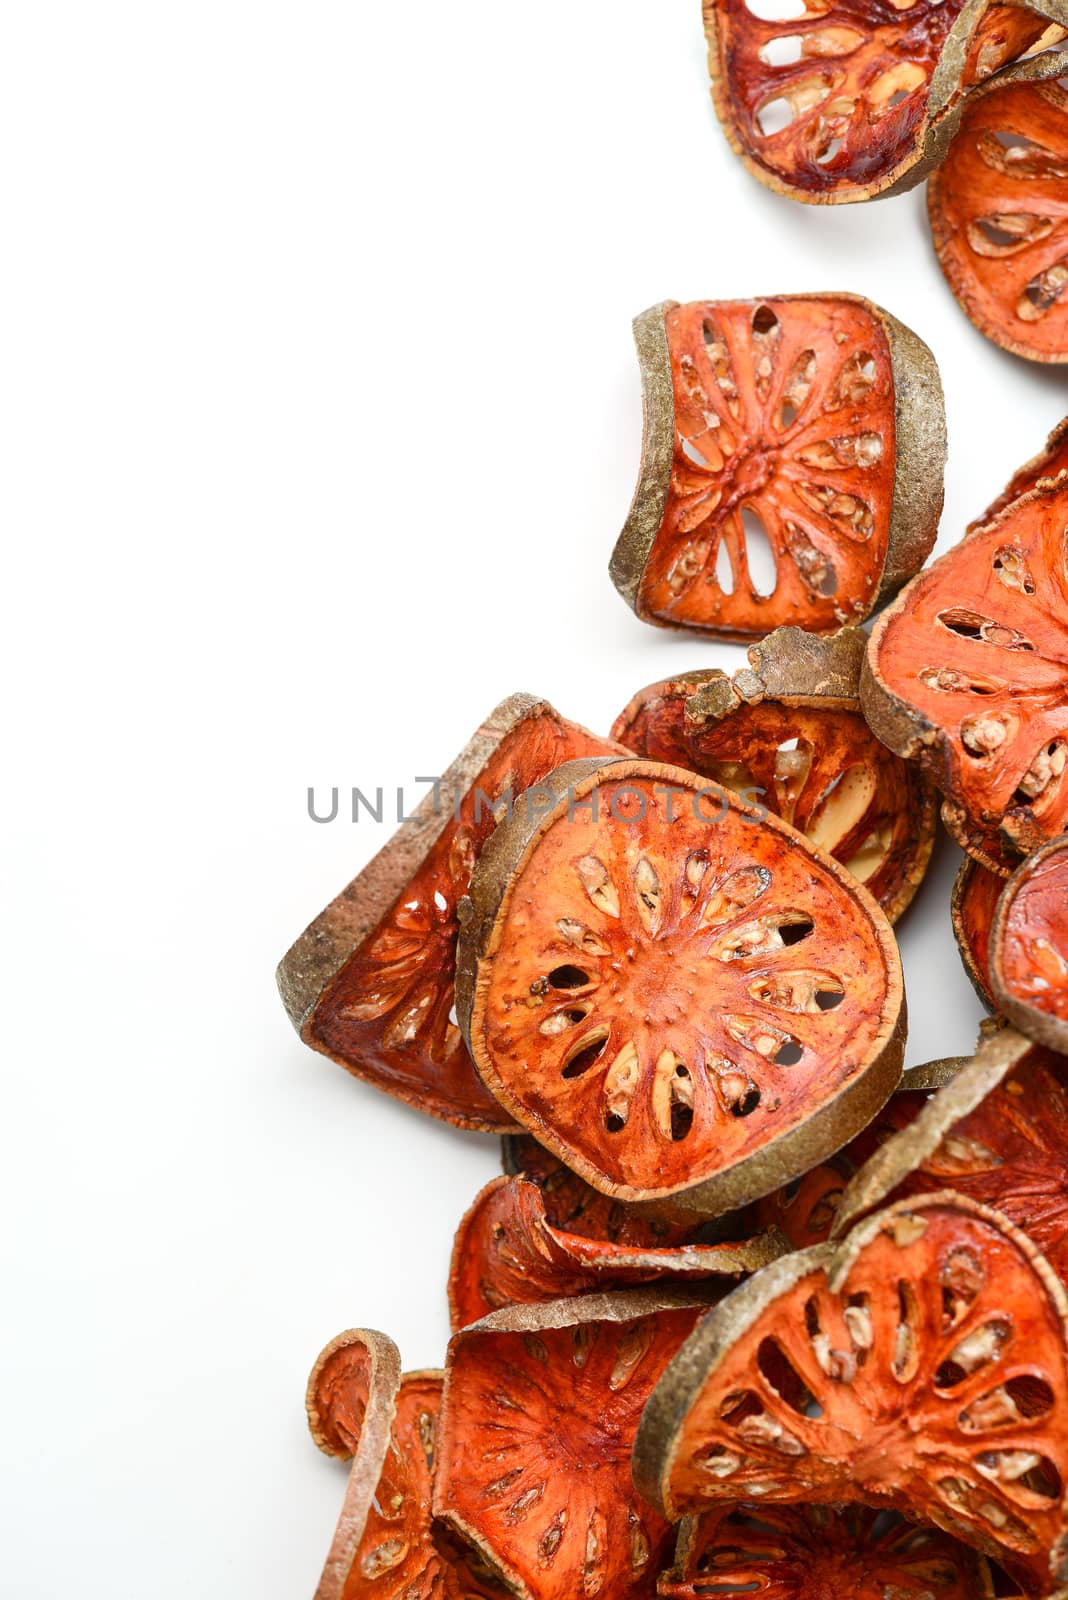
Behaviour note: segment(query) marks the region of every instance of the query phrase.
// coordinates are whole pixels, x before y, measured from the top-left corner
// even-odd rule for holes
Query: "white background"
[[[386,839],[386,827],[308,821],[306,787],[387,787],[442,769],[492,705],[518,687],[547,694],[565,714],[602,730],[639,685],[696,664],[738,665],[741,653],[641,626],[613,592],[604,569],[637,472],[641,410],[629,318],[654,301],[842,288],[879,300],[929,340],[942,364],[952,444],[942,545],[952,542],[1066,410],[1064,379],[1000,354],[967,325],[944,285],[929,248],[920,193],[865,208],[807,209],[765,193],[728,154],[708,100],[698,0],[460,0],[454,4],[54,3],[5,7],[0,24],[2,506],[7,747],[4,836],[5,1118],[2,1339],[9,1388],[0,1443],[0,1589],[19,1600],[77,1594],[85,1600],[290,1600],[312,1593],[341,1497],[344,1471],[315,1452],[303,1425],[302,1384],[321,1343],[354,1322],[387,1329],[411,1366],[440,1363],[446,1337],[444,1282],[454,1223],[497,1164],[495,1141],[457,1134],[376,1094],[298,1044],[276,999],[272,969],[290,940]],[[956,856],[947,846],[902,934],[912,1018],[909,1063],[970,1048],[980,1014],[949,936],[947,900]]]

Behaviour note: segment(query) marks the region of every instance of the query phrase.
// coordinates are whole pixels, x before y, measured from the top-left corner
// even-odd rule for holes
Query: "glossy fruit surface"
[[[1026,859],[1006,885],[997,906],[989,946],[989,975],[995,1003],[1020,1031],[1053,1049],[1068,1054],[1068,836],[1061,837]]]

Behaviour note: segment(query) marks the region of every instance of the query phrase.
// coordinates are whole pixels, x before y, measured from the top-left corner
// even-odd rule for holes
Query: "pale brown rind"
[[[969,894],[973,891],[977,872],[989,872],[986,867],[966,853],[954,881],[951,899],[951,922],[962,964],[976,994],[988,1011],[993,1008],[988,974],[978,963],[967,931],[966,908]],[[998,883],[1004,881],[998,876]]]
[[[613,551],[609,569],[613,583],[631,608],[637,610],[637,596],[644,568],[662,521],[671,477],[675,435],[675,403],[665,317],[678,303],[668,300],[649,309],[635,317],[632,326],[641,377],[643,404],[643,428],[639,477],[628,516]]]

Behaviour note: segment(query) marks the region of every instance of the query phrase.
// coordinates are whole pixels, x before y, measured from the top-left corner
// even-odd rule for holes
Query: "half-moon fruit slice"
[[[1054,1050],[1068,1055],[1068,836],[1061,836],[1028,858],[1004,887],[994,918],[989,947],[989,974],[995,1004],[1021,1032]]]
[[[828,294],[718,303],[662,304],[637,317],[634,328],[642,374],[645,418],[641,473],[631,510],[609,566],[616,587],[641,619],[660,625],[689,628],[723,637],[757,638],[786,623],[824,634],[860,621],[922,565],[934,542],[942,504],[945,439],[943,400],[936,362],[925,344],[887,313],[857,296]]]
[[[1045,480],[1056,478],[1068,469],[1068,417],[1065,417],[1051,432],[1042,450],[1015,472],[1004,490],[971,528],[990,522],[1017,499],[1036,488]]]
[[[989,968],[989,947],[993,922],[998,900],[1005,885],[1005,879],[965,854],[955,881],[951,902],[952,924],[963,965],[972,984],[983,1003],[993,1010],[994,1002],[990,991]]]

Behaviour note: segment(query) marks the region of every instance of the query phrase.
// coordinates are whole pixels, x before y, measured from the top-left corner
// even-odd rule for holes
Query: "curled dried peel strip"
[[[952,1533],[1042,1585],[1040,1593],[1067,1578],[1065,1487],[1068,1475],[1068,1299],[1057,1277],[1027,1238],[998,1213],[945,1190],[898,1203],[859,1224],[844,1241],[797,1253],[763,1270],[710,1312],[661,1379],[643,1418],[634,1451],[635,1479],[648,1499],[671,1518],[695,1513],[727,1499],[819,1503],[857,1502],[897,1510]]]
[[[478,1549],[522,1600],[637,1600],[651,1597],[672,1539],[667,1522],[639,1500],[630,1478],[630,1449],[644,1403],[663,1369],[693,1327],[703,1308],[690,1297],[634,1290],[503,1310],[456,1334],[450,1341],[433,1511],[465,1542]]]
[[[636,319],[634,329],[642,375],[645,419],[641,473],[631,509],[609,567],[617,589],[643,620],[731,637],[758,637],[785,623],[828,634],[846,622],[859,622],[922,565],[934,541],[942,501],[945,454],[944,408],[937,367],[926,345],[882,309],[849,294],[656,306]]]
[[[918,183],[943,156],[959,120],[970,86],[1043,40],[1050,21],[1063,25],[1068,18],[1057,0],[1035,11],[963,0],[916,0],[912,5],[875,7],[853,0],[793,6],[782,21],[771,7],[745,0],[703,0],[714,103],[730,143],[754,175],[774,190],[809,203],[844,203],[902,192]]]
[[[996,519],[979,527],[912,581],[874,626],[864,666],[861,691],[865,715],[880,739],[900,755],[920,761],[946,797],[942,817],[966,850],[995,872],[1006,873],[1005,857],[1032,850],[1064,830],[1068,813],[1068,476],[1063,475],[1014,500]]]
[[[487,1184],[463,1219],[455,1240],[448,1286],[452,1326],[455,1331],[508,1304],[531,1303],[663,1279],[737,1278],[763,1266],[785,1252],[786,1240],[772,1231],[740,1242],[657,1244],[640,1247],[556,1229],[548,1220],[543,1192],[534,1182],[506,1176]]]
[[[999,900],[990,936],[988,970],[995,1004],[1021,1032],[1053,1050],[1068,1054],[1068,837],[1058,838],[1028,858],[1010,879]]]
[[[965,314],[983,334],[1004,349],[1031,360],[1050,363],[1068,361],[1068,213],[1064,195],[1068,166],[1068,94],[1050,78],[1068,72],[1068,54],[1057,53],[1012,68],[972,98],[942,168],[932,176],[928,189],[928,211],[936,251],[945,276]]]
[[[749,649],[750,665],[730,677],[713,668],[650,685],[633,698],[613,725],[611,736],[638,755],[683,766],[765,806],[847,867],[877,900],[890,920],[895,922],[914,897],[929,864],[937,823],[933,786],[917,767],[894,756],[869,730],[860,710],[859,683],[866,638],[860,629],[846,628],[825,640],[787,626]]]
[[[766,1600],[820,1600],[835,1593],[856,1600],[932,1600],[936,1592],[940,1600],[993,1600],[995,1590],[989,1566],[983,1557],[938,1529],[918,1526],[864,1507],[788,1506],[744,1503],[719,1506],[681,1525],[675,1567],[661,1577],[658,1593],[662,1600],[694,1600],[716,1594],[755,1592]]]
[[[972,984],[983,1003],[991,1009],[995,1005],[990,988],[988,961],[990,936],[995,912],[1005,881],[1000,875],[992,872],[972,858],[965,855],[954,884],[951,905],[952,925],[963,965]]]
[[[457,931],[456,904],[466,891],[478,852],[496,822],[495,810],[563,760],[616,748],[561,717],[546,702],[521,693],[503,701],[491,714],[438,783],[390,841],[299,938],[278,967],[278,982],[287,1011],[302,1040],[379,1089],[457,1126],[483,1131],[505,1131],[511,1124],[475,1073],[455,1019],[453,985]]]
[[[866,1123],[891,1092],[901,1071],[903,1004],[899,962],[891,931],[872,900],[834,861],[810,849],[801,836],[679,768],[634,760],[565,766],[544,783],[558,799],[548,815],[503,823],[482,854],[464,915],[457,1007],[481,1073],[505,1107],[549,1150],[602,1193],[630,1201],[668,1200],[680,1211],[703,1217],[738,1208],[821,1159]]]

